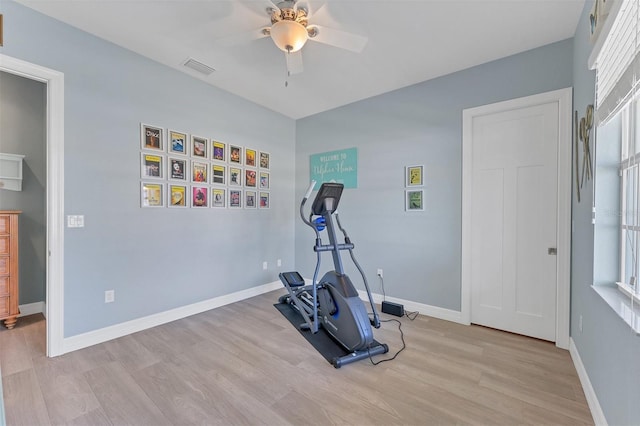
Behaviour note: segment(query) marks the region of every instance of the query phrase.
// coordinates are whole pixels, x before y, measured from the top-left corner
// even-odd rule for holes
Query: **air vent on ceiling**
[[[192,58],[189,58],[183,65],[205,75],[209,75],[213,73],[215,69]]]

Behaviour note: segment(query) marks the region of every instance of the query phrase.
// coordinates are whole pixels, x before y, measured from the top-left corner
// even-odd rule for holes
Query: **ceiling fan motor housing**
[[[271,16],[272,25],[280,21],[285,20],[294,21],[306,27],[308,23],[308,16],[307,11],[303,8],[295,8],[295,0],[286,0],[278,3],[278,9],[275,10],[271,9],[268,10]]]
[[[286,0],[278,3],[278,9],[268,9],[271,16],[272,27],[267,32],[263,29],[263,34],[269,34],[278,48],[286,52],[291,53],[298,51],[304,46],[310,34],[307,28],[308,20],[308,16],[307,11],[303,8],[295,8],[296,0]]]

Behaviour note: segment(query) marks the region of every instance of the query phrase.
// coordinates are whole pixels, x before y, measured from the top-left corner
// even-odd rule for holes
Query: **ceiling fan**
[[[247,41],[262,38],[271,37],[276,46],[285,53],[288,75],[296,74],[303,71],[303,67],[301,50],[308,40],[314,41],[359,53],[363,50],[368,40],[366,37],[332,28],[308,23],[311,13],[308,3],[298,0],[282,0],[276,4],[268,0],[263,0],[267,7],[265,11],[271,21],[271,26],[261,27],[244,34],[224,38],[217,40],[225,44],[236,44],[240,41]]]

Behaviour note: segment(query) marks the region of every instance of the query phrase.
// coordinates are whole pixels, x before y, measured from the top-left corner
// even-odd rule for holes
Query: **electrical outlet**
[[[84,216],[82,215],[67,215],[67,227],[70,228],[79,228],[84,227]]]
[[[268,268],[268,262],[266,261],[264,261],[262,267],[263,265],[263,270],[267,270]]]
[[[383,269],[377,269],[377,275],[381,278],[383,278]]]
[[[105,292],[105,303],[111,303],[115,301],[115,291],[113,290],[108,290],[106,291]]]
[[[277,266],[280,267],[282,266],[282,261],[281,259],[277,259]]]

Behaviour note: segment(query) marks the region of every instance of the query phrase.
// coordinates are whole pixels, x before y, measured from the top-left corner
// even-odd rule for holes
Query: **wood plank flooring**
[[[424,316],[401,319],[407,348],[394,360],[374,366],[366,360],[334,370],[273,306],[283,289],[51,359],[45,357],[45,321],[41,315],[20,318],[14,330],[0,329],[0,358],[7,425],[392,425],[593,425],[593,421],[569,353],[543,341],[476,326],[465,326]],[[375,359],[387,358],[402,346],[397,322],[385,322],[375,333],[376,339],[389,345],[391,353]],[[397,318],[383,315],[384,320]]]

